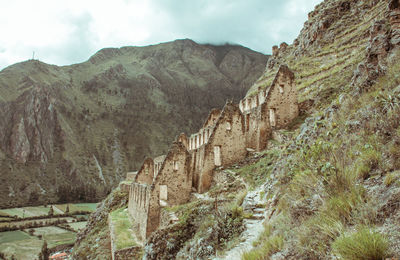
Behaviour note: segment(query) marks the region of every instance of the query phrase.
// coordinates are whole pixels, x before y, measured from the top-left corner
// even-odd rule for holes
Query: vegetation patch
[[[132,224],[129,218],[129,216],[127,208],[120,208],[110,213],[111,222],[114,228],[114,234],[116,246],[116,250],[136,246],[137,244],[136,239],[133,233],[132,228]]]
[[[283,235],[273,234],[273,226],[266,224],[264,226],[264,230],[259,236],[257,240],[253,245],[254,249],[251,250],[242,254],[242,260],[255,260],[266,259],[273,254],[279,251],[283,248],[284,242]]]
[[[240,176],[249,184],[250,188],[254,188],[260,185],[265,182],[267,178],[272,171],[274,161],[278,158],[280,153],[278,149],[273,149],[271,150],[266,150],[263,155],[263,157],[256,162],[249,164],[245,165],[238,169],[232,169]]]
[[[9,231],[7,232],[1,232],[0,235],[0,244],[12,242],[28,239],[32,238],[26,233],[22,231]]]
[[[363,260],[361,259],[376,260],[385,259],[388,255],[388,247],[389,247],[387,239],[379,233],[374,231],[367,227],[361,227],[359,230],[351,234],[346,234],[342,235],[336,239],[332,246],[335,253],[342,259]]]

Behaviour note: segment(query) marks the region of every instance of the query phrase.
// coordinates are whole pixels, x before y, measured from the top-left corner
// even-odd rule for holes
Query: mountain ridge
[[[190,40],[178,40],[173,42],[141,47],[107,48],[99,51],[83,63],[65,66],[49,65],[37,60],[31,60],[9,66],[0,72],[0,143],[1,177],[5,184],[0,190],[3,198],[0,205],[9,207],[19,205],[63,201],[96,200],[107,194],[111,187],[117,185],[126,171],[134,170],[145,157],[158,155],[165,152],[171,140],[183,130],[189,133],[198,127],[199,118],[205,118],[211,108],[222,107],[227,99],[240,99],[253,82],[261,75],[268,57],[240,46],[227,45],[216,48],[198,44]],[[14,198],[12,203],[6,198]]]

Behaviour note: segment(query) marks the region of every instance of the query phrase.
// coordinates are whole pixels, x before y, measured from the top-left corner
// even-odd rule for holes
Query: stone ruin
[[[244,98],[237,104],[228,101],[222,110],[213,109],[210,113],[202,128],[196,133],[188,137],[184,134],[179,135],[174,142],[166,155],[153,159],[149,158],[145,160],[139,171],[130,173],[128,177],[133,181],[129,188],[129,196],[128,211],[134,223],[134,228],[139,240],[144,241],[156,230],[163,225],[162,207],[179,205],[189,201],[192,192],[204,193],[210,188],[213,178],[214,170],[219,167],[226,167],[246,158],[248,150],[260,151],[266,148],[273,131],[284,127],[297,117],[299,112],[294,74],[286,65],[281,65],[271,85],[265,89],[259,88],[256,95]]]

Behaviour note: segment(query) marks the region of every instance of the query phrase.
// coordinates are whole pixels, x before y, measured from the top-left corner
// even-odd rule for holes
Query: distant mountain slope
[[[165,152],[174,137],[182,131],[189,133],[198,129],[211,108],[222,107],[227,99],[239,100],[263,72],[268,57],[240,46],[225,45],[221,46],[201,45],[189,40],[179,40],[145,47],[125,47],[118,49],[111,48],[100,50],[85,63],[60,67],[33,60],[13,65],[0,72],[0,176],[2,183],[0,190],[0,207],[30,203],[35,204],[46,202],[99,199],[121,180],[127,171],[136,169],[145,157],[159,155]]]

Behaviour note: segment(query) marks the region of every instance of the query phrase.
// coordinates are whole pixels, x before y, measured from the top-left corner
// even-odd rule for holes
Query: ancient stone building
[[[298,116],[297,93],[293,74],[286,65],[281,65],[271,85],[264,89],[260,87],[256,95],[244,98],[238,105],[228,101],[222,110],[213,109],[200,130],[189,138],[184,134],[179,135],[170,148],[167,154],[153,159],[146,159],[137,174],[131,174],[130,178],[134,180],[129,189],[129,212],[135,224],[136,231],[140,239],[145,240],[160,224],[162,207],[178,205],[188,202],[193,190],[201,193],[205,192],[210,188],[213,178],[214,170],[219,167],[226,167],[245,158],[249,148],[259,151],[265,149],[273,131],[284,127]]]
[[[154,181],[154,185],[160,185],[160,201],[163,203],[162,206],[166,205],[171,206],[182,204],[189,201],[192,188],[192,172],[190,168],[190,159],[191,157],[184,143],[179,141],[179,138],[172,146],[167,154],[159,173]]]
[[[281,65],[272,84],[267,88],[265,90],[259,89],[258,94],[244,99],[240,101],[239,106],[244,118],[245,128],[246,147],[259,151],[265,149],[268,140],[273,130],[284,127],[295,118],[298,116],[297,91],[295,86],[294,75],[288,68],[286,65]]]
[[[154,170],[155,166],[154,162],[152,158],[146,158],[142,166],[138,172],[136,176],[135,182],[143,184],[147,184],[151,185],[153,183],[154,175],[155,177],[155,172]]]
[[[211,114],[205,125],[198,135],[201,138],[195,138],[200,142],[190,151],[192,156],[193,182],[193,187],[200,193],[207,191],[211,184],[213,170],[217,167],[226,166],[245,158],[246,154],[246,149],[244,135],[244,124],[243,117],[237,105],[231,103],[227,103],[220,114],[218,118],[214,117]],[[211,118],[215,118],[215,120],[208,120]],[[208,129],[211,131],[206,131],[203,129]]]

